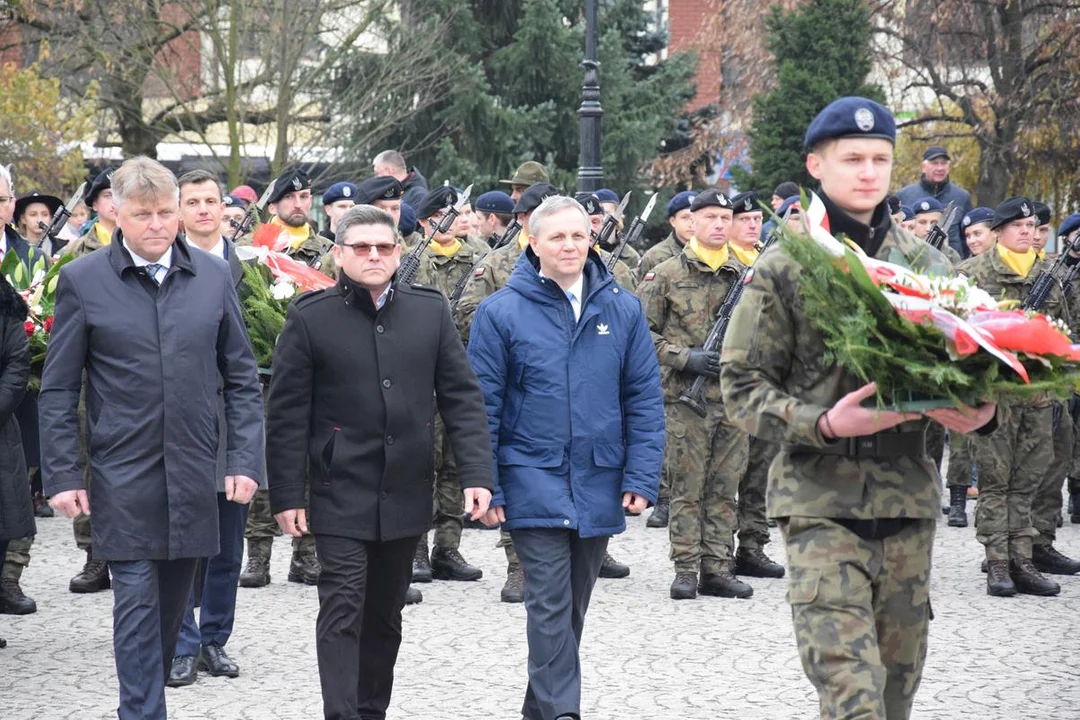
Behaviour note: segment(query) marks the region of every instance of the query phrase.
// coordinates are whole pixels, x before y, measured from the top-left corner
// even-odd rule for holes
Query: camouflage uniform
[[[1035,494],[1045,479],[1054,461],[1051,398],[1043,396],[1011,405],[1011,417],[1003,430],[992,438],[973,436],[972,454],[979,459],[979,495],[976,510],[977,539],[985,545],[987,560],[1008,560],[1012,557],[1031,558],[1032,542],[1036,532],[1032,522],[1032,504]],[[993,297],[1022,301],[1046,264],[1038,259],[1024,279],[1007,267],[997,251],[992,250],[961,263],[958,269]],[[1041,311],[1052,317],[1068,321],[1069,315],[1059,286],[1055,285]]]
[[[745,432],[729,424],[725,416],[718,380],[707,381],[704,394],[709,414],[703,419],[677,400],[683,392],[688,391],[696,376],[683,372],[692,348],[701,347],[730,288],[746,268],[733,255],[714,272],[688,246],[680,255],[657,266],[638,288],[659,358],[666,410],[667,432],[665,470],[670,482],[670,509],[669,530],[671,553],[676,573],[714,574],[731,569],[734,534],[737,526],[736,493],[748,462],[749,440]]]
[[[673,231],[663,240],[647,250],[642,257],[637,267],[637,273],[642,279],[659,264],[680,254],[684,248],[684,244],[678,240]]]
[[[789,565],[789,601],[804,671],[819,693],[821,718],[908,718],[925,660],[930,613],[929,592],[931,553],[940,500],[937,470],[921,449],[928,420],[909,422],[858,443],[825,440],[816,427],[821,414],[863,383],[828,361],[823,339],[807,320],[799,290],[801,268],[777,246],[765,252],[753,268],[726,335],[722,356],[721,387],[729,419],[752,435],[783,444],[768,473],[768,514],[777,519],[786,543]],[[901,252],[917,271],[949,273],[948,261],[934,249],[890,224],[875,257],[886,259],[893,250]],[[853,226],[851,218],[830,217],[834,231],[840,231],[842,220]]]
[[[1057,418],[1057,423],[1052,432],[1053,440],[1052,444],[1053,458],[1048,471],[1039,485],[1032,500],[1032,524],[1038,534],[1032,543],[1036,545],[1052,545],[1056,539],[1057,523],[1061,516],[1063,503],[1062,487],[1071,464],[1074,442],[1074,429],[1067,403],[1055,402],[1052,412]]]
[[[766,512],[766,496],[768,472],[770,466],[780,449],[779,444],[751,436],[749,445],[748,462],[747,467],[738,483],[738,543],[740,548],[753,549],[762,549],[770,540]]]
[[[86,255],[95,250],[106,246],[99,241],[96,231],[97,221],[85,232],[74,241],[63,248],[60,255],[71,255],[76,258]]]
[[[972,483],[972,468],[973,460],[971,450],[971,436],[950,431],[950,458],[948,468],[946,486],[951,487],[960,487],[969,488]]]
[[[616,264],[612,273],[616,282],[623,288],[632,292],[637,284],[637,280],[635,272],[630,268],[624,260],[620,259]],[[612,254],[606,250],[600,249],[598,251],[602,261],[606,266]]]

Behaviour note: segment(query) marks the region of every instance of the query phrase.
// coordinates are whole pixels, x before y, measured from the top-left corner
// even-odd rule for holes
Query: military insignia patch
[[[1031,214],[1029,206],[1025,203],[1022,203],[1020,207],[1021,213],[1025,218]]]
[[[920,204],[920,208],[924,211],[928,211],[930,207],[928,202],[924,202]]]
[[[655,277],[656,276],[655,272],[649,272],[644,276],[643,281],[652,281]]]
[[[350,190],[352,189],[347,186],[346,186],[342,188],[342,193],[343,197],[347,198],[351,197],[352,191]]]
[[[871,110],[865,107],[857,109],[854,115],[855,122],[858,128],[864,132],[867,132],[873,129],[875,122],[873,114]]]
[[[749,268],[745,274],[743,278],[743,284],[745,285],[750,283],[753,277],[754,273],[753,268]]]
[[[477,278],[482,277],[485,271],[484,267],[480,267],[475,270],[472,277]]]
[[[300,190],[302,187],[302,182],[299,177],[294,177],[292,181],[292,185],[296,190]]]

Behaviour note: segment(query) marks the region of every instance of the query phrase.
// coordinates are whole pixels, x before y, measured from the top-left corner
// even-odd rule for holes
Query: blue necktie
[[[146,271],[150,278],[156,285],[161,285],[157,279],[157,274],[164,266],[157,263],[151,263],[145,266]]]

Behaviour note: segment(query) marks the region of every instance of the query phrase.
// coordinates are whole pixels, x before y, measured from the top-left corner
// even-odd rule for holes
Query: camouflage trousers
[[[780,445],[754,437],[750,437],[747,468],[738,484],[737,518],[738,526],[738,543],[740,547],[751,549],[762,549],[770,540],[766,512],[766,490],[769,467],[779,451]]]
[[[272,514],[269,499],[269,491],[264,488],[257,490],[250,504],[248,517],[245,527],[245,539],[249,541],[270,540],[283,534]],[[298,538],[292,537],[292,546],[294,555],[299,554],[315,554],[315,545],[314,536],[309,532]]]
[[[1052,407],[1014,406],[1005,426],[989,437],[972,435],[972,453],[978,459],[979,475],[979,496],[975,515],[976,537],[985,547],[987,560],[1006,560],[1011,557],[1031,557],[1033,537],[1037,534],[1032,524],[1032,501],[1053,463],[1052,430]]]
[[[932,545],[935,532],[935,520],[916,520],[897,534],[883,540],[865,540],[830,519],[792,517],[779,522],[787,548],[789,571],[788,601],[791,605],[795,636],[804,671],[818,693],[821,720],[903,720],[909,717],[924,665],[931,612],[929,596]]]
[[[927,454],[934,463],[936,468],[940,471],[941,465],[944,455],[944,450],[946,439],[946,429],[937,423],[931,422],[928,426],[926,432],[926,448]]]
[[[19,581],[25,568],[29,566],[31,558],[30,550],[34,540],[34,535],[8,541],[6,554],[2,562],[2,571],[0,571],[0,577]]]
[[[1062,488],[1071,462],[1074,440],[1074,428],[1065,404],[1059,404],[1060,419],[1053,433],[1053,458],[1049,469],[1038,488],[1032,500],[1032,525],[1038,533],[1033,542],[1037,544],[1050,545],[1056,540],[1057,522],[1061,515],[1063,503]]]
[[[971,440],[970,436],[958,433],[950,432],[950,439],[949,443],[950,453],[946,485],[950,487],[970,487],[972,478],[972,465]]]
[[[699,572],[713,574],[722,570],[731,562],[734,536],[737,526],[736,496],[740,480],[746,472],[749,450],[749,435],[728,424],[722,406],[710,405],[708,417],[702,419],[682,404],[673,403],[666,406],[668,453],[666,463],[671,483],[669,534],[672,561],[676,572]]]
[[[464,515],[464,498],[456,467],[456,462],[449,442],[449,438],[440,416],[436,415],[435,428],[435,455],[434,512],[433,522],[434,532],[434,546],[449,549],[458,549],[460,545]]]

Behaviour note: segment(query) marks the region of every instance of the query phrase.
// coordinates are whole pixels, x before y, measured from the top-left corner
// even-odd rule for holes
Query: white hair
[[[528,219],[529,234],[533,237],[538,237],[542,234],[541,227],[544,221],[551,216],[567,209],[575,209],[581,214],[584,227],[588,230],[590,223],[589,215],[582,205],[572,197],[560,195],[556,195],[546,198],[532,213]]]
[[[0,165],[0,179],[7,184],[10,193],[14,195],[15,191],[11,173],[9,166]]]

